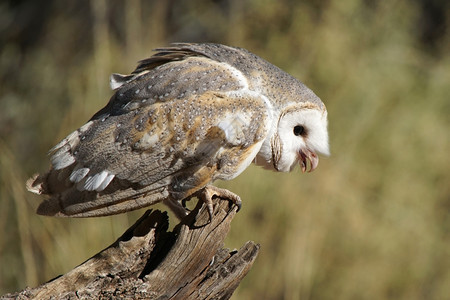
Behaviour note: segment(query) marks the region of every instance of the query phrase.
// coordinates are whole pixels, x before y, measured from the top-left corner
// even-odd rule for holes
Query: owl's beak
[[[299,159],[301,167],[303,173],[307,171],[308,161],[309,161],[310,168],[307,172],[311,172],[314,171],[317,167],[319,162],[319,158],[316,153],[308,149],[303,150],[302,148],[299,152]]]

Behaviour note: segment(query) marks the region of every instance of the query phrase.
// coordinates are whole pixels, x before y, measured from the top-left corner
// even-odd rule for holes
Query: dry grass
[[[171,7],[161,1],[156,4],[133,1],[93,1],[88,5],[77,2],[66,4],[53,3],[33,46],[23,46],[24,39],[9,38],[0,49],[0,241],[0,294],[35,285],[69,270],[112,242],[139,216],[141,212],[96,219],[59,219],[36,216],[34,211],[40,199],[24,191],[24,182],[32,173],[47,168],[46,151],[80,125],[105,104],[111,94],[107,80],[110,72],[130,73],[137,60],[150,55],[150,49],[175,41],[212,41],[245,47],[300,78],[322,98],[329,110],[332,157],[322,159],[318,169],[312,174],[304,175],[297,170],[290,174],[274,174],[252,166],[234,181],[217,183],[241,195],[244,207],[234,220],[227,244],[231,249],[250,239],[261,243],[262,250],[252,270],[235,293],[234,299],[444,299],[450,294],[449,228],[450,188],[449,128],[450,58],[444,52],[450,45],[448,36],[441,39],[434,50],[426,50],[417,38],[420,11],[418,6],[406,1],[392,1],[370,7],[359,1],[330,1],[315,5],[309,4],[288,5],[288,1],[203,1]],[[15,11],[2,4],[0,12],[7,19]]]

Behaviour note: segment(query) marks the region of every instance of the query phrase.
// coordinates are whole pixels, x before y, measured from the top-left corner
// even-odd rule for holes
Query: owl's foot
[[[180,202],[169,197],[168,199],[163,200],[163,203],[170,208],[170,209],[175,215],[179,220],[183,219],[184,217],[188,215],[189,211],[186,207],[181,204],[180,203]]]
[[[237,206],[237,211],[239,211],[242,205],[242,202],[239,196],[228,190],[220,188],[210,185],[208,185],[199,191],[195,194],[200,200],[204,202],[208,211],[210,221],[212,220],[213,212],[213,203],[212,199],[216,197],[226,200],[230,201]]]

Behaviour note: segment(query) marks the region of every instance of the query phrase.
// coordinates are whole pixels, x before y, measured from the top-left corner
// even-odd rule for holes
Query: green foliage
[[[20,6],[1,4],[0,91],[0,294],[39,284],[69,270],[114,241],[142,212],[92,219],[60,219],[37,216],[34,211],[41,199],[25,191],[24,182],[36,171],[44,171],[49,164],[45,153],[62,138],[82,124],[106,103],[112,93],[108,89],[108,75],[113,72],[126,73],[132,71],[136,61],[149,56],[151,49],[176,41],[213,41],[247,48],[302,80],[320,96],[328,108],[332,156],[321,160],[318,170],[304,176],[298,169],[291,174],[275,174],[252,166],[234,181],[217,183],[239,194],[243,200],[243,207],[235,219],[227,243],[230,248],[238,247],[249,239],[261,243],[261,252],[252,270],[235,293],[234,299],[443,299],[450,295],[449,219],[450,195],[449,153],[450,77],[449,37],[445,31],[431,43],[423,37],[424,11],[420,1],[368,1],[346,0],[305,2],[285,0],[203,1],[156,1],[152,2],[126,1],[50,1],[43,7],[37,7],[34,1],[22,1]],[[444,29],[448,24],[448,4],[436,2],[444,14]],[[24,17],[27,10],[34,13]]]

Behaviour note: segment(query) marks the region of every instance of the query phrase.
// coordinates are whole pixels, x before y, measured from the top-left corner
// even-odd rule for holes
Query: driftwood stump
[[[67,273],[35,288],[27,288],[20,292],[4,295],[2,299],[16,298],[21,299],[85,299],[89,298],[126,299],[229,299],[241,280],[250,269],[259,251],[259,245],[249,241],[236,251],[230,251],[223,248],[223,242],[230,228],[230,223],[236,212],[236,208],[230,209],[227,201],[218,201],[215,206],[214,215],[210,224],[207,210],[197,208],[174,228],[173,232],[168,232],[168,217],[166,212],[149,210],[114,243],[85,262]]]

